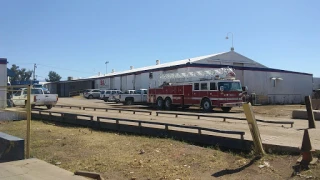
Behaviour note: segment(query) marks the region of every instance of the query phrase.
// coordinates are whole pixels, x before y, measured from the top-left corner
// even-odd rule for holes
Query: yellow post
[[[257,154],[264,155],[265,153],[265,152],[262,145],[262,141],[261,139],[259,130],[257,124],[254,114],[252,110],[252,107],[250,103],[245,103],[244,102],[243,107],[246,117],[249,127],[251,133],[255,148]]]
[[[31,93],[31,87],[32,86],[28,85],[27,90],[27,102],[26,106],[27,114],[27,127],[26,144],[26,157],[27,159],[30,158],[30,138],[31,132],[30,134],[31,124],[31,103],[30,99]]]

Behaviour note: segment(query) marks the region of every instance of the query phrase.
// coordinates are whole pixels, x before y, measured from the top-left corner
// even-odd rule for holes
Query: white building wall
[[[140,84],[139,82],[137,83],[141,85],[140,88],[150,88],[148,87],[152,84],[150,84],[149,73],[142,73],[140,76]]]
[[[313,80],[313,89],[315,90],[316,89],[320,89],[320,77],[314,77]]]
[[[99,79],[95,80],[95,88],[100,89],[110,89],[110,78],[102,78],[104,79]]]
[[[133,89],[141,89],[142,87],[142,82],[141,84],[142,81],[141,80],[142,74],[138,74],[136,75],[135,76],[135,85]]]
[[[6,89],[7,83],[7,65],[5,62],[4,64],[0,64],[0,109],[2,109],[6,108],[7,104],[7,87]],[[3,60],[5,59],[0,59]]]
[[[244,73],[245,79],[245,85],[249,87],[248,93],[256,93],[258,102],[263,104],[267,103],[272,104],[295,104],[300,103],[304,101],[304,97],[312,94],[312,75],[307,75],[291,73],[273,72],[251,71],[246,70]],[[277,78],[281,78],[284,80],[272,80],[273,77]]]
[[[135,88],[133,88],[134,86],[134,75],[127,75],[129,76],[125,76],[127,77],[126,86],[124,89],[126,90],[133,89]]]
[[[114,77],[114,87],[111,88],[114,89],[118,89],[119,90],[121,86],[121,78],[119,77]]]

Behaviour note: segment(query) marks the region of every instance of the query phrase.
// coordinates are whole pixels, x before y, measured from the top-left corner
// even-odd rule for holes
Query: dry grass
[[[225,179],[285,179],[289,178],[292,172],[292,167],[295,163],[297,157],[287,156],[278,156],[272,155],[258,161],[250,163],[251,159],[232,153],[226,153],[216,149],[200,147],[169,139],[162,139],[112,133],[93,131],[89,129],[76,127],[64,127],[33,120],[32,125],[32,135],[31,154],[32,156],[46,161],[53,164],[61,161],[60,167],[72,171],[78,170],[93,171],[101,173],[107,179],[208,179],[215,178],[211,175]],[[8,122],[0,124],[0,131],[23,138],[25,137],[26,121],[20,121],[18,122]],[[306,173],[319,177],[320,169],[318,165]],[[271,165],[271,167],[261,169],[257,166],[267,160]]]
[[[265,105],[261,106],[253,106],[253,110],[256,115],[258,115],[268,117],[288,118],[291,119],[293,110],[302,109],[306,109],[305,105]],[[237,107],[232,109],[232,112],[243,112],[243,109],[238,107]]]

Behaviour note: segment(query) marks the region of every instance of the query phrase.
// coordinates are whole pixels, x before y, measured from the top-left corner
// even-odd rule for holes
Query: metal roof
[[[141,71],[145,71],[155,69],[169,67],[174,66],[181,65],[185,64],[189,62],[191,63],[194,62],[211,57],[212,57],[226,53],[228,52],[221,52],[223,53],[219,53],[202,56],[186,59],[170,62],[156,65],[139,68],[134,69],[130,70],[126,70],[126,71],[110,73],[107,74],[103,74],[99,76],[98,75],[89,77],[87,78],[92,78],[107,77],[124,74],[132,73]]]

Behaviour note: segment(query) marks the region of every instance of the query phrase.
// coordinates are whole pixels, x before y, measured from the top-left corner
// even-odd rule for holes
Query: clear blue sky
[[[230,0],[226,1],[204,0],[163,0],[159,1],[151,0],[114,0],[110,1],[104,0],[57,0],[53,1],[33,0],[26,1],[22,0],[0,0],[0,57],[8,58],[10,68],[13,63],[28,69],[33,69],[32,63],[39,63],[36,73],[40,79],[44,79],[50,70],[54,70],[65,79],[69,76],[78,77],[86,77],[106,71],[105,61],[109,61],[108,70],[114,69],[120,71],[129,69],[130,65],[137,67],[142,67],[155,64],[155,59],[160,59],[162,63],[188,58],[222,52],[229,51],[232,41],[224,39],[228,31],[233,32],[235,51],[269,67],[294,71],[311,73],[320,77],[320,45],[320,1],[314,0],[304,1],[290,0],[246,1]]]

